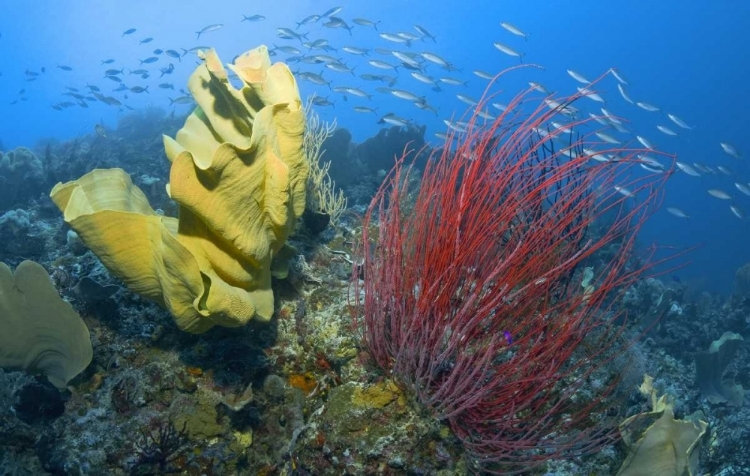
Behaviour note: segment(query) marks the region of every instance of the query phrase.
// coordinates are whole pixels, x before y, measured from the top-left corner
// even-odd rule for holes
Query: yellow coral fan
[[[271,289],[272,260],[280,255],[286,239],[305,207],[305,186],[309,169],[302,147],[305,121],[296,81],[286,65],[279,63],[272,65],[265,45],[241,55],[230,67],[244,83],[240,89],[234,89],[214,50],[203,54],[204,62],[189,79],[188,86],[199,107],[189,117],[175,139],[164,137],[166,155],[172,163],[167,191],[180,207],[178,219],[161,217],[154,212],[141,192],[120,169],[92,171],[77,181],[56,185],[50,195],[86,245],[96,253],[107,267],[133,290],[165,305],[172,313],[179,327],[190,332],[202,332],[215,325],[238,326],[253,318],[269,320],[273,312],[273,295]]]

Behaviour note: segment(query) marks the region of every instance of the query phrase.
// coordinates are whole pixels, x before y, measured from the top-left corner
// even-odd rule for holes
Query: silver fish
[[[637,135],[636,138],[645,148],[654,150],[654,148],[653,144],[649,143],[651,142],[639,135]]]
[[[615,68],[610,68],[609,71],[617,80],[620,83],[625,84],[629,84],[627,80],[625,80],[621,73]]]
[[[470,97],[464,95],[458,94],[457,93],[456,97],[463,102],[471,106],[475,106],[479,103],[476,100]]]
[[[666,207],[666,210],[671,214],[679,218],[689,219],[691,217],[690,216],[680,209],[675,207]]]
[[[522,56],[522,54],[507,46],[498,42],[493,43],[494,47],[503,53],[510,56],[516,57],[520,59]]]
[[[223,27],[223,24],[211,24],[196,32],[197,34],[197,39],[199,39],[202,34],[215,31]]]
[[[708,189],[708,193],[714,197],[719,199],[726,200],[731,200],[732,197],[727,193],[720,189]]]
[[[501,22],[500,25],[503,28],[507,31],[517,36],[523,37],[526,41],[527,39],[527,35],[518,28],[511,24],[507,22]]]
[[[581,83],[586,84],[590,84],[590,81],[575,71],[570,69],[566,71],[572,78]]]
[[[390,90],[391,94],[399,98],[411,101],[419,102],[425,99],[407,91],[396,89]]]
[[[672,114],[667,114],[670,120],[680,127],[686,129],[692,129],[692,127],[691,127],[685,123],[682,119]]]
[[[674,164],[682,171],[688,175],[696,177],[700,177],[700,173],[694,169],[691,165],[681,162],[678,161]]]
[[[395,34],[385,33],[380,33],[379,36],[385,40],[397,43],[410,43],[410,41],[402,37]]]
[[[373,66],[377,68],[384,69],[395,69],[396,67],[390,64],[380,60],[369,60],[368,63]]]
[[[605,102],[605,100],[598,94],[587,88],[577,87],[578,91],[584,96],[598,102]]]
[[[437,42],[435,36],[429,33],[425,28],[420,26],[421,25],[414,25],[414,29],[423,37],[421,38],[430,38],[433,42]]]
[[[369,49],[360,48],[356,47],[343,47],[342,50],[348,53],[356,55],[367,55],[369,51]]]
[[[354,18],[352,21],[356,24],[362,26],[372,27],[376,29],[377,31],[377,23],[381,23],[378,21],[379,22],[374,22],[368,19],[362,18]]]
[[[740,154],[735,147],[730,144],[725,142],[721,142],[720,145],[724,152],[733,157],[738,159],[742,156]]]
[[[667,135],[673,136],[677,136],[678,134],[672,130],[665,126],[659,125],[656,126],[658,130]]]
[[[652,112],[656,112],[660,110],[659,108],[648,103],[644,102],[637,102],[636,105],[641,108],[647,111]]]
[[[629,96],[622,85],[618,83],[618,89],[623,99],[632,104],[634,104],[634,102]]]
[[[736,205],[730,205],[730,209],[735,216],[740,219],[744,219],[745,215],[743,211]]]
[[[424,59],[445,68],[449,68],[449,63],[445,60],[439,56],[433,53],[427,52],[420,53]]]
[[[750,196],[750,187],[747,185],[740,183],[735,183],[736,188],[742,193],[748,196]]]

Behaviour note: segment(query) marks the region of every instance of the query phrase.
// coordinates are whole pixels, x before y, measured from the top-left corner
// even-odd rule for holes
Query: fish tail
[[[197,33],[197,38],[198,40],[201,34],[200,30],[199,32],[195,32]]]

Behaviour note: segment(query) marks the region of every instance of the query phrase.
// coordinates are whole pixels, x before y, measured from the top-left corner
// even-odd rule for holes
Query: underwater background
[[[13,189],[12,198],[0,200],[1,260],[12,267],[33,258],[50,271],[57,289],[84,319],[93,336],[93,363],[74,380],[74,395],[39,397],[55,391],[22,373],[0,373],[0,436],[0,474],[464,474],[491,470],[464,460],[461,445],[420,411],[406,410],[409,397],[370,370],[347,368],[364,359],[349,317],[351,258],[352,231],[396,154],[406,145],[438,148],[487,88],[490,76],[517,65],[530,65],[503,76],[495,102],[506,103],[533,81],[551,93],[571,95],[582,85],[569,70],[593,82],[604,103],[578,98],[576,108],[601,117],[601,106],[622,120],[628,132],[613,136],[638,148],[637,135],[680,163],[665,183],[662,205],[639,231],[635,253],[644,257],[657,245],[656,259],[681,254],[654,269],[665,274],[633,284],[622,306],[638,320],[627,381],[633,391],[648,372],[658,380],[654,387],[675,397],[678,421],[701,409],[714,432],[699,451],[703,474],[750,474],[750,413],[747,400],[724,398],[737,385],[750,386],[750,360],[746,343],[750,330],[750,152],[746,145],[750,96],[750,2],[728,0],[712,2],[658,1],[363,1],[189,2],[136,0],[125,2],[4,1],[0,27],[0,152],[26,148],[56,165],[43,182],[14,182],[0,173],[0,195]],[[123,288],[69,231],[47,196],[54,182],[72,180],[96,167],[121,167],[131,174],[159,213],[177,214],[163,190],[169,174],[160,135],[174,136],[196,105],[185,85],[201,61],[196,51],[213,47],[225,63],[259,45],[269,46],[272,62],[285,62],[296,77],[302,102],[314,95],[313,109],[320,119],[345,130],[324,144],[334,180],[346,195],[351,213],[317,236],[295,235],[289,240],[308,259],[290,272],[292,284],[274,281],[276,303],[271,329],[253,321],[239,334],[225,328],[197,336],[180,331],[167,312]],[[614,444],[595,458],[561,461],[522,474],[659,474],[618,471],[628,451]],[[711,384],[700,384],[701,354],[729,331],[728,343]],[[648,389],[626,396],[618,417],[649,412]],[[366,376],[374,386],[337,396],[332,392]],[[328,410],[314,426],[311,415],[321,408],[304,400],[325,399]],[[416,53],[417,69],[387,51]],[[167,411],[181,404],[201,422]],[[372,413],[347,413],[350,398]],[[393,448],[417,447],[408,461]],[[372,420],[381,430],[364,429],[352,422]],[[90,289],[76,285],[89,277],[99,282]],[[366,162],[348,169],[351,154]],[[326,54],[341,61],[304,60]],[[24,409],[18,402],[24,398],[36,401]],[[403,92],[422,99],[406,101]]]
[[[632,122],[632,129],[650,139],[661,150],[678,155],[679,160],[712,166],[723,165],[737,175],[736,179],[719,174],[698,178],[677,174],[669,184],[666,205],[682,208],[692,219],[683,221],[664,212],[646,226],[642,240],[677,246],[704,245],[690,254],[693,265],[679,271],[680,278],[702,289],[728,295],[737,266],[750,260],[750,229],[729,210],[728,203],[707,195],[707,188],[726,188],[740,209],[750,209],[750,198],[735,189],[732,181],[749,182],[748,161],[725,155],[718,143],[732,143],[741,153],[744,148],[745,118],[750,102],[747,89],[750,5],[739,0],[703,3],[668,0],[656,3],[638,0],[626,3],[538,1],[520,2],[364,2],[340,3],[350,16],[377,20],[381,32],[412,30],[415,23],[425,27],[438,41],[416,42],[413,51],[433,51],[462,69],[455,76],[468,82],[466,89],[446,86],[441,94],[407,76],[398,86],[426,96],[439,115],[420,110],[397,98],[379,93],[373,98],[380,114],[392,112],[427,126],[426,139],[437,144],[434,133],[446,131],[442,119],[463,115],[467,106],[454,97],[460,91],[479,98],[487,82],[470,73],[476,69],[494,73],[519,61],[496,50],[492,42],[501,41],[523,53],[524,61],[541,65],[546,69],[512,77],[505,91],[514,92],[532,78],[551,90],[573,90],[575,83],[565,72],[570,68],[592,79],[612,67],[618,68],[630,82],[630,96],[657,106],[664,112],[651,113],[628,104],[618,95],[613,81],[600,86],[608,95],[610,109]],[[34,143],[50,136],[64,141],[91,129],[98,122],[111,127],[128,110],[95,102],[88,108],[73,107],[57,112],[49,106],[65,100],[66,86],[83,88],[87,84],[118,86],[101,77],[106,69],[125,69],[126,85],[150,86],[148,94],[129,94],[127,106],[138,109],[154,106],[169,110],[169,98],[181,95],[177,92],[157,88],[165,77],[180,90],[196,62],[193,54],[178,60],[163,55],[149,70],[175,65],[173,74],[159,78],[158,72],[145,79],[126,75],[157,48],[179,50],[206,44],[229,57],[245,51],[249,45],[298,45],[277,37],[276,27],[294,28],[299,20],[327,9],[314,2],[287,2],[268,10],[237,2],[219,2],[209,8],[180,3],[35,2],[31,4],[11,1],[6,3],[0,42],[3,56],[1,101],[5,112],[0,135],[6,149]],[[351,131],[356,142],[371,136],[379,129],[376,115],[361,115],[352,111],[352,105],[374,105],[370,100],[354,97],[348,103],[327,88],[300,81],[302,97],[315,93],[329,98],[336,105],[318,111],[325,120],[336,118]],[[344,29],[329,29],[313,23],[309,38],[326,38],[333,45],[367,48],[394,46],[372,29],[355,25],[350,33]],[[670,125],[665,113],[673,112],[695,128],[676,137],[665,136],[655,129],[656,124]],[[334,84],[368,87],[360,78],[328,70],[324,76]],[[367,64],[364,58],[348,55],[348,64],[358,74],[384,72]],[[522,26],[529,40],[510,35],[499,26],[500,21]],[[196,32],[208,24],[224,24],[222,28],[196,39]],[[48,71],[30,84],[24,70],[37,71],[44,66]],[[261,22],[242,21],[242,15],[265,15]],[[318,73],[326,69],[317,65],[297,68]],[[123,37],[121,33],[131,27],[138,31]],[[177,105],[177,112],[187,112],[190,106]],[[56,65],[69,65],[73,71],[59,70]],[[113,58],[116,62],[103,66],[100,61]],[[29,100],[10,105],[24,95]],[[153,41],[141,45],[140,40],[151,37]]]

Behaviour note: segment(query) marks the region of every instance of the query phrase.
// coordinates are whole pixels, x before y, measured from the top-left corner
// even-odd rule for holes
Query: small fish
[[[579,88],[577,88],[580,94],[595,101],[604,103],[605,101],[600,95],[587,88],[577,87]]]
[[[636,138],[645,148],[654,150],[653,149],[655,148],[652,143],[643,137],[637,134]]]
[[[327,22],[323,23],[324,27],[333,29],[338,28],[342,28],[348,30],[350,36],[352,28],[342,19],[334,16],[331,16]]]
[[[417,80],[426,84],[431,84],[435,85],[436,84],[434,80],[430,77],[423,74],[415,71],[410,73],[412,77],[413,77]]]
[[[377,68],[384,69],[396,69],[396,67],[390,64],[380,60],[369,60],[368,63],[373,66]]]
[[[741,193],[742,193],[748,196],[750,196],[750,187],[747,185],[737,182],[736,181],[735,186]]]
[[[444,77],[446,78],[440,78],[439,81],[450,85],[463,86],[467,86],[467,82],[466,81],[462,81],[454,78]]]
[[[457,132],[467,132],[467,128],[466,124],[461,122],[455,121],[443,120],[444,123],[451,129]]]
[[[407,91],[396,89],[394,89],[389,92],[398,98],[407,100],[412,101],[424,101],[424,98],[416,95]]]
[[[158,49],[153,50],[153,54],[157,55],[161,55],[164,51],[162,49],[156,48]]]
[[[624,100],[632,104],[634,104],[634,102],[629,96],[622,85],[618,83],[618,89],[620,93]]]
[[[636,102],[636,105],[642,109],[643,109],[650,112],[656,112],[660,110],[659,108],[648,103],[644,102]]]
[[[148,93],[148,86],[144,88],[144,87],[139,86],[136,86],[129,88],[129,90],[134,93],[142,93],[144,92]]]
[[[699,177],[700,175],[691,165],[681,162],[678,161],[674,163],[678,168],[679,169],[688,175],[696,177]]]
[[[736,205],[730,205],[730,209],[735,216],[740,219],[744,219],[745,215],[743,211]]]
[[[95,127],[95,131],[98,136],[102,138],[106,138],[107,137],[105,129],[101,124],[96,124]]]
[[[173,50],[170,49],[165,51],[165,54],[169,56],[177,59],[180,61],[181,61],[181,57],[180,53],[174,50]]]
[[[285,54],[296,55],[301,55],[302,53],[300,50],[294,47],[290,46],[278,46],[274,45],[274,47],[272,51],[280,51]]]
[[[150,64],[155,62],[158,61],[159,58],[155,56],[151,56],[153,57],[149,57],[144,60],[140,60],[140,64]]]
[[[493,43],[494,47],[503,53],[507,55],[521,59],[523,54],[518,52],[511,48],[505,45],[498,42]]]
[[[675,207],[667,207],[666,210],[671,214],[679,218],[689,219],[691,217],[690,216],[680,209]]]
[[[39,73],[33,71],[29,71],[28,68],[25,72],[25,74],[26,76],[35,77],[39,75]]]
[[[356,55],[367,55],[369,51],[369,49],[354,47],[347,46],[342,48],[342,50],[348,53]]]
[[[295,29],[299,29],[299,27],[300,27],[307,24],[317,22],[321,17],[320,15],[314,14],[315,15],[310,15],[299,22],[296,22],[297,26]]]
[[[481,78],[486,80],[490,80],[494,79],[494,76],[484,71],[480,70],[475,70],[474,69],[473,74]]]
[[[110,64],[114,63],[115,61],[115,59],[106,59],[101,61],[101,65]]]
[[[542,84],[535,82],[531,81],[527,84],[533,89],[544,94],[550,94],[550,93]]]
[[[57,68],[62,70],[65,71],[72,71],[73,69],[72,67],[64,65],[57,65]]]
[[[168,98],[170,101],[170,106],[174,104],[182,105],[185,104],[190,104],[194,103],[194,99],[190,96],[182,96],[174,99],[170,98]]]
[[[402,37],[395,34],[387,33],[380,33],[379,36],[385,40],[397,43],[405,43],[409,44],[411,42],[410,41]]]
[[[596,135],[603,141],[612,144],[620,144],[622,143],[618,140],[607,134],[600,132],[595,132],[595,136]]]
[[[610,68],[609,71],[617,80],[619,83],[624,84],[630,84],[624,78],[620,72],[615,68]]]
[[[137,29],[135,28],[131,28],[124,31],[121,36],[129,35],[137,31]]]
[[[433,53],[428,52],[424,52],[420,54],[424,59],[440,66],[447,69],[449,68],[449,63],[445,60],[439,56]]]
[[[105,75],[109,76],[113,76],[121,74],[123,74],[124,70],[124,68],[119,70],[115,69],[109,69],[105,71]]]
[[[672,114],[667,114],[670,120],[680,127],[686,129],[691,129],[693,128],[686,124],[683,120],[676,116]]]
[[[656,126],[658,130],[667,135],[673,136],[677,136],[678,134],[672,130],[665,126],[659,125]]]
[[[328,10],[319,17],[325,18],[323,17],[330,17],[335,15],[344,9],[340,6],[336,6],[338,7],[333,7]]]
[[[464,95],[458,94],[455,96],[461,101],[471,106],[475,106],[479,103],[476,100],[470,97]]]
[[[577,72],[569,69],[567,72],[572,78],[581,83],[586,84],[590,84],[590,81]]]
[[[721,165],[717,166],[717,168],[719,171],[728,176],[732,176],[732,172],[727,168]]]
[[[527,39],[527,35],[518,28],[511,24],[506,22],[501,22],[500,25],[503,28],[507,31],[517,36],[523,37],[526,41]]]
[[[197,39],[199,39],[201,35],[207,33],[215,31],[223,27],[223,24],[211,24],[196,32],[197,36]]]
[[[351,20],[356,24],[361,26],[372,27],[377,31],[377,24],[381,22],[380,21],[376,22],[374,22],[368,19],[362,18],[355,18]]]
[[[742,156],[740,154],[735,147],[730,144],[725,142],[721,142],[720,145],[724,152],[733,157],[738,159]]]
[[[615,185],[614,188],[615,190],[626,197],[631,198],[635,196],[635,194],[630,190],[624,187]]]
[[[408,125],[409,121],[396,115],[392,113],[389,113],[384,116],[377,122],[380,124],[387,123],[395,126],[404,127]]]
[[[354,112],[364,113],[372,113],[376,112],[376,109],[368,107],[362,106],[358,106],[353,108]]]
[[[139,44],[144,44],[149,43],[154,40],[153,39],[152,37],[148,37],[141,40],[140,40]]]
[[[422,36],[422,39],[427,38],[431,39],[434,42],[436,42],[436,37],[428,32],[425,28],[420,26],[421,25],[414,25],[414,29]]]
[[[708,193],[714,197],[719,199],[726,200],[730,200],[732,197],[727,193],[720,189],[708,189]]]
[[[170,89],[174,90],[174,88],[173,84],[169,83],[162,83],[158,85],[159,88],[164,89]]]
[[[246,21],[255,22],[264,20],[266,17],[262,15],[258,14],[247,16],[243,14],[243,18],[240,22]]]

